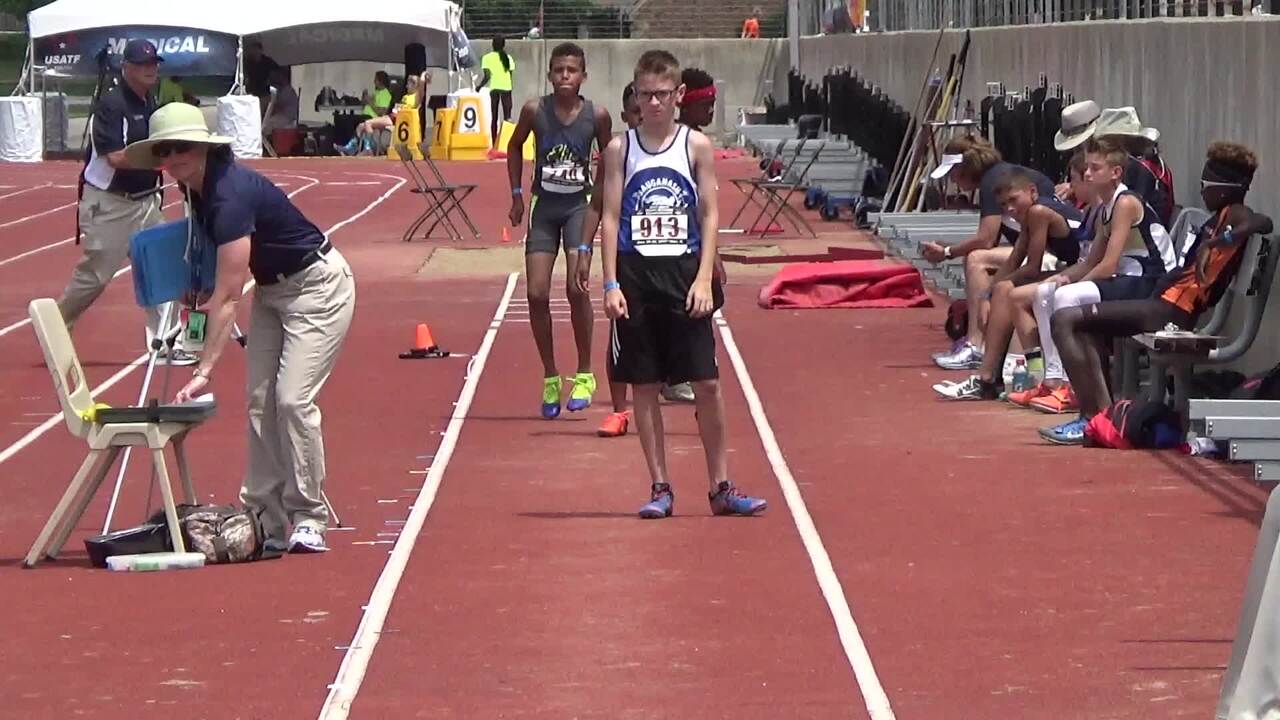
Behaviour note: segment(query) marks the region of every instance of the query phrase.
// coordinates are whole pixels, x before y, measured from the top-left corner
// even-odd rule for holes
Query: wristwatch
[[[943,254],[945,259],[951,259],[952,257],[951,246],[947,245],[949,246],[944,246]]]
[[[515,197],[522,196],[523,191],[522,187],[512,188],[512,196]]]

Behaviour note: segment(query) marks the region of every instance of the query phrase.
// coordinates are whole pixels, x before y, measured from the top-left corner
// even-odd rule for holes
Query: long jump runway
[[[609,407],[600,356],[596,406],[551,422],[536,419],[540,371],[526,319],[523,284],[506,269],[443,277],[428,271],[441,242],[400,243],[400,233],[421,206],[395,165],[383,161],[279,161],[259,163],[351,260],[358,281],[356,319],[334,376],[322,394],[329,472],[327,490],[347,526],[330,531],[330,554],[192,571],[124,576],[87,568],[80,540],[101,530],[107,497],[99,495],[61,560],[26,572],[17,565],[83,456],[84,447],[66,434],[24,308],[32,297],[58,295],[80,251],[72,242],[75,165],[56,163],[0,169],[0,266],[0,601],[8,620],[0,654],[0,717],[429,718],[1107,718],[1206,717],[1213,705],[1265,492],[1227,467],[1167,454],[1066,450],[1039,446],[1030,431],[1045,419],[990,405],[936,403],[927,387],[945,375],[924,365],[941,338],[938,310],[798,312],[760,311],[753,298],[762,278],[735,269],[719,330],[732,479],[772,505],[762,518],[711,518],[705,498],[705,466],[690,406],[665,406],[677,516],[647,523],[633,517],[649,484],[636,437],[602,440],[593,433]],[[142,323],[126,269],[77,326],[75,340],[91,384],[112,404],[134,403],[142,378]],[[234,502],[244,464],[243,353],[232,346],[214,374],[220,414],[192,437],[192,470],[202,501]],[[451,179],[482,185],[469,204],[484,237],[465,248],[496,248],[507,203],[503,164],[477,163],[446,167]],[[134,458],[120,501],[117,525],[139,521],[148,505],[148,462]],[[416,363],[396,359],[424,320],[455,357]],[[569,325],[555,323],[562,369],[573,361]],[[596,349],[603,348],[606,323],[596,322]]]

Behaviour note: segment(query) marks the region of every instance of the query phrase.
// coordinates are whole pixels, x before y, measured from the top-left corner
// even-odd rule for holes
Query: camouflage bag
[[[190,505],[182,504],[177,507],[182,536],[188,552],[198,552],[204,555],[208,564],[240,563],[257,560],[262,558],[265,538],[260,518],[256,513],[247,509],[226,505]],[[152,518],[152,522],[165,523],[165,517],[162,511]]]

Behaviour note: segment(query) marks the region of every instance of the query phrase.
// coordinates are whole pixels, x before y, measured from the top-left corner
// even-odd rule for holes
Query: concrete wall
[[[583,90],[585,96],[608,107],[615,115],[620,105],[621,90],[631,79],[635,62],[645,50],[663,48],[673,51],[684,65],[702,67],[722,83],[724,113],[730,128],[736,120],[738,107],[757,107],[772,92],[774,79],[780,69],[785,79],[787,59],[786,40],[745,41],[734,39],[702,39],[678,41],[628,40],[580,40],[587,57],[588,78]],[[403,73],[403,66],[361,62],[345,62],[298,66],[293,69],[293,84],[300,87],[303,121],[319,119],[313,111],[315,96],[324,85],[332,86],[340,92],[359,96],[361,89],[371,87],[373,73],[381,68],[393,73]],[[515,40],[507,42],[507,51],[516,61],[514,96],[515,106],[550,91],[544,84],[549,53],[559,40],[536,41]],[[446,82],[444,71],[436,69],[432,92],[443,93]],[[475,41],[472,46],[477,58],[492,48],[488,41]],[[478,66],[474,71],[478,82]]]
[[[1280,17],[1093,22],[974,30],[963,96],[976,102],[985,92],[986,81],[1003,81],[1008,89],[1036,84],[1041,71],[1078,99],[1094,99],[1104,107],[1134,105],[1144,123],[1161,131],[1160,149],[1174,171],[1177,200],[1184,205],[1199,205],[1199,176],[1207,144],[1218,139],[1242,142],[1257,151],[1261,166],[1250,196],[1250,205],[1280,221],[1280,82],[1274,71],[1280,64]],[[937,32],[903,32],[803,39],[801,43],[801,72],[816,79],[833,65],[849,65],[883,89],[909,110],[915,105]],[[1261,336],[1242,365],[1245,372],[1280,362],[1280,289],[1273,291]],[[959,48],[964,32],[948,32],[938,56],[945,70],[947,56]]]

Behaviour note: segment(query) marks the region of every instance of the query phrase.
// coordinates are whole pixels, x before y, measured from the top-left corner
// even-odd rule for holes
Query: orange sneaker
[[[620,437],[626,435],[628,429],[630,412],[628,411],[610,413],[597,431],[597,435],[601,437]]]
[[[1039,384],[1025,391],[1017,392],[1011,392],[1007,394],[1006,399],[1009,403],[1019,407],[1028,407],[1033,400],[1048,395],[1052,393],[1052,389],[1042,384]]]
[[[1047,414],[1060,414],[1079,411],[1079,403],[1069,385],[1065,385],[1042,397],[1034,399],[1029,403],[1029,407]]]

